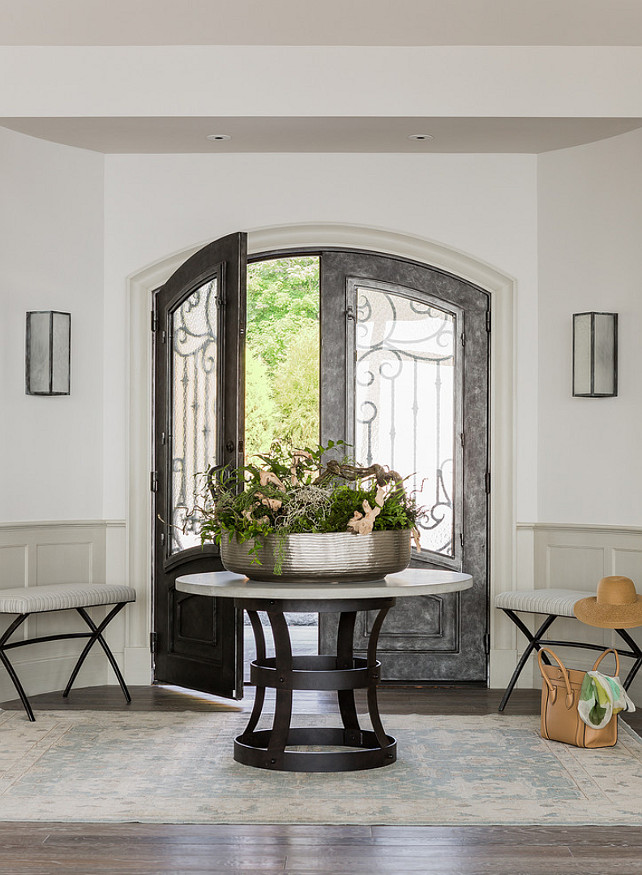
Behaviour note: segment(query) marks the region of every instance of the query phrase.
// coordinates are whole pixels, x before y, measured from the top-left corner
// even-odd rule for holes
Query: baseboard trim
[[[63,691],[78,659],[79,653],[56,657],[52,656],[21,662],[17,660],[11,660],[28,698],[44,693],[55,691]],[[108,664],[104,654],[100,651],[88,656],[69,695],[73,696],[73,688],[97,686],[107,684]],[[0,671],[0,701],[5,702],[20,698],[16,690],[3,667]]]

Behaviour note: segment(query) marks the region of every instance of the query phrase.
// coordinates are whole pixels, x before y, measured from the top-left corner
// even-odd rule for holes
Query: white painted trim
[[[601,577],[616,574],[626,574],[636,582],[639,590],[642,579],[642,527],[561,523],[544,523],[520,522],[516,524],[517,547],[517,569],[514,589],[524,590],[562,587],[584,591],[595,588]],[[620,640],[610,631],[584,626],[573,618],[559,618],[547,637],[561,640],[588,641],[606,646],[621,646]],[[499,609],[493,609],[495,629],[494,648],[503,649],[507,655],[512,647],[519,656],[527,645],[525,639]],[[592,662],[584,650],[560,647],[555,650],[570,668],[586,669]],[[531,659],[520,676],[520,686],[539,687],[540,676],[536,661]],[[634,700],[642,694],[642,679],[636,678],[630,691]],[[531,629],[537,621],[534,615],[523,614],[523,619]],[[642,630],[629,630],[638,641],[642,640]],[[494,686],[502,687],[499,671]]]
[[[123,527],[127,524],[125,520],[106,520],[98,519],[92,520],[84,519],[82,520],[48,520],[26,521],[12,521],[0,523],[0,529],[17,528],[35,528],[42,527],[51,528],[56,527],[60,528],[65,527]]]
[[[48,520],[0,522],[0,578],[3,588],[32,587],[49,583],[69,583],[97,582],[123,583],[126,576],[124,558],[126,522],[119,520],[86,520]],[[63,689],[80,652],[78,642],[52,641],[47,643],[17,651],[12,660],[28,696]],[[34,614],[16,634],[18,638],[31,638],[61,630],[85,631],[82,623],[66,612],[59,614]],[[98,685],[115,682],[103,653],[96,651],[91,653],[82,670],[77,686]],[[113,620],[105,634],[118,662],[122,664],[121,655],[127,639],[127,611]],[[16,698],[17,694],[3,669],[0,673],[0,701]],[[95,618],[104,616],[105,609],[98,607],[91,611]],[[44,549],[47,554],[41,558],[40,551]]]
[[[305,224],[254,229],[248,233],[248,255],[310,246],[322,248],[331,246],[364,249],[410,259],[447,271],[490,292],[492,309],[490,434],[491,494],[490,596],[492,606],[494,594],[514,587],[515,575],[515,403],[515,358],[514,353],[516,280],[488,264],[465,253],[433,241],[378,228],[326,223]],[[151,579],[151,498],[149,487],[152,436],[151,393],[152,340],[149,328],[152,293],[189,257],[209,240],[150,265],[128,278],[130,318],[129,381],[129,473],[128,564],[130,585],[136,585],[140,597],[136,605],[136,633],[142,640],[151,627],[151,593],[148,583]],[[491,643],[494,639],[495,614],[491,610]],[[141,582],[145,582],[146,592],[142,592]]]
[[[634,526],[602,525],[581,524],[567,523],[528,523],[518,522],[516,526],[518,530],[546,531],[550,532],[557,531],[564,531],[576,533],[597,534],[603,533],[608,535],[621,534],[642,534],[642,527]]]
[[[45,693],[62,691],[65,687],[80,653],[55,655],[49,643],[49,656],[33,657],[44,645],[37,645],[33,648],[29,646],[12,651],[11,661],[29,698]],[[88,655],[74,685],[74,689],[93,686],[101,686],[108,682],[108,673],[112,671],[100,648]],[[18,699],[18,694],[4,668],[0,674],[0,701],[5,702]],[[114,649],[114,655],[117,661],[122,664],[120,654]],[[76,631],[85,631],[79,625]],[[61,694],[61,706],[64,701]]]

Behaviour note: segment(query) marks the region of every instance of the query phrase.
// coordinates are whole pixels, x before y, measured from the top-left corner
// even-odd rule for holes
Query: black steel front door
[[[412,565],[460,570],[473,575],[474,588],[466,592],[404,599],[388,614],[378,644],[386,680],[417,681],[487,682],[488,582],[488,504],[489,294],[458,278],[423,265],[380,255],[338,251],[323,252],[321,260],[321,441],[345,439],[361,464],[379,462],[411,478],[405,483],[428,513],[420,528],[422,551],[413,556]],[[374,615],[360,614],[355,633],[355,650],[365,651]],[[321,652],[328,652],[336,632],[329,616],[320,617]]]
[[[154,541],[153,545],[154,601],[153,614],[154,680],[234,698],[242,697],[242,626],[232,601],[177,592],[173,584],[178,575],[223,569],[215,545],[201,546],[196,523],[189,517],[194,505],[195,476],[216,464],[240,465],[243,460],[244,402],[243,344],[245,323],[246,235],[234,234],[206,246],[184,263],[156,293],[153,318],[155,365],[154,410]]]

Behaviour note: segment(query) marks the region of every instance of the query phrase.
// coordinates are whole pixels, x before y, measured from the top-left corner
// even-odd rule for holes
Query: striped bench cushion
[[[18,614],[44,612],[136,601],[136,592],[132,587],[116,584],[58,584],[0,590],[0,613]]]
[[[595,596],[594,590],[589,592],[566,589],[536,589],[524,591],[511,591],[498,594],[494,602],[497,608],[567,617],[574,617],[573,606],[579,600],[586,597]]]

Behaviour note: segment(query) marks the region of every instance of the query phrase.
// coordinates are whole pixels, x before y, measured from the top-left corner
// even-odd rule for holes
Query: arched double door
[[[487,293],[465,281],[428,266],[380,254],[339,249],[308,250],[304,253],[318,260],[318,402],[320,443],[344,439],[361,463],[380,462],[411,476],[408,484],[428,513],[421,530],[422,551],[413,555],[413,564],[463,570],[475,578],[472,591],[405,600],[388,616],[379,641],[388,680],[402,682],[486,682],[488,645],[488,431],[490,302]],[[155,340],[154,433],[154,675],[157,680],[236,698],[242,695],[242,620],[228,600],[214,600],[177,592],[173,583],[179,574],[222,568],[215,546],[201,547],[195,532],[182,531],[186,510],[191,506],[194,475],[214,464],[240,464],[244,459],[248,312],[246,238],[236,233],[206,246],[184,263],[156,293],[152,324]],[[335,636],[331,618],[322,618],[320,630],[321,653]],[[355,631],[356,650],[367,641],[370,616],[362,615]],[[280,252],[256,257],[265,260],[294,254]]]

